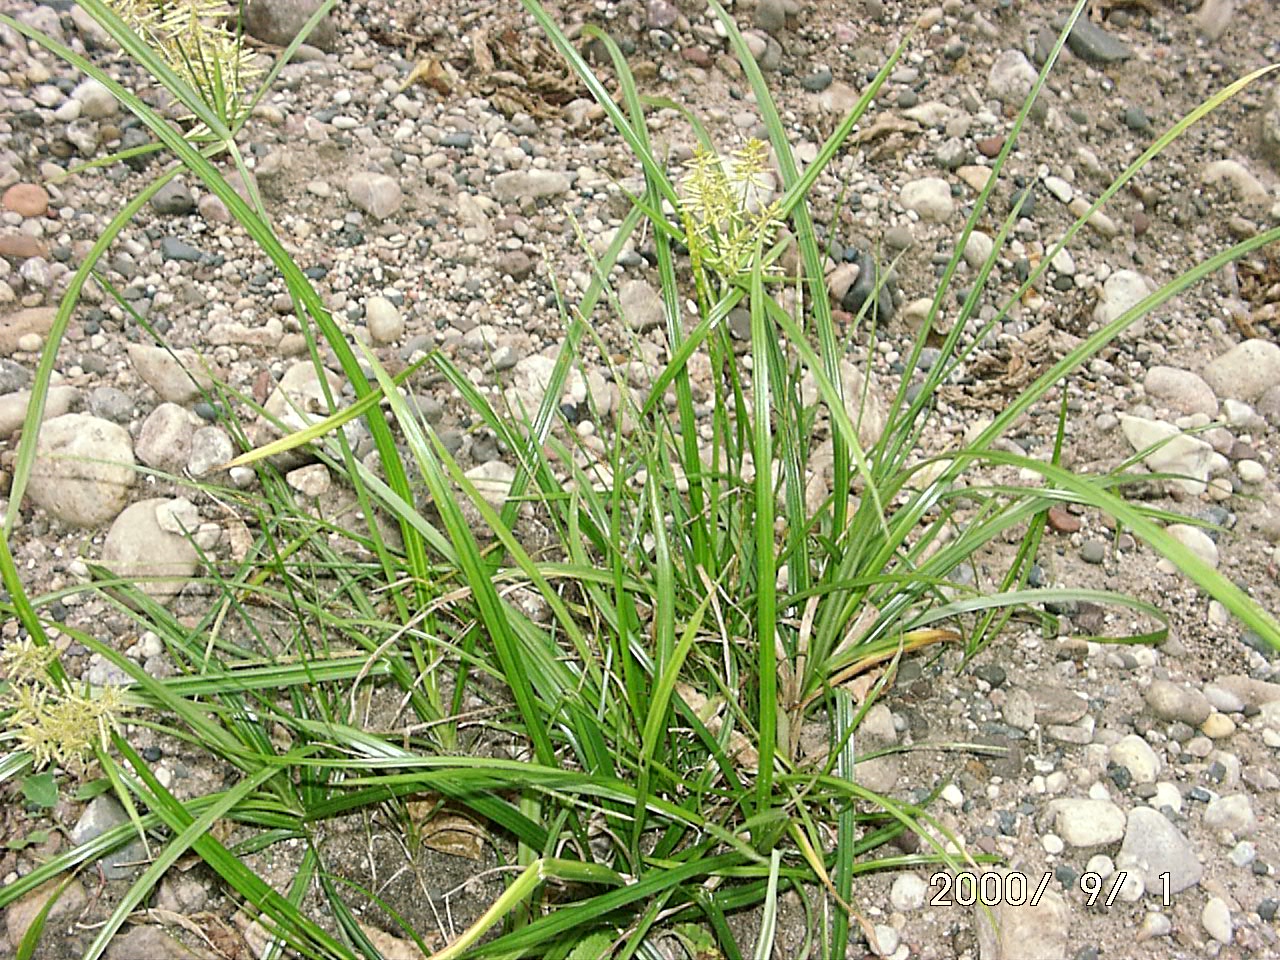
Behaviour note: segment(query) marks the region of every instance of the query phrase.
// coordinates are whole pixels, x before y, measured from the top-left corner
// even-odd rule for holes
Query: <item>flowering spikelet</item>
[[[51,764],[80,768],[98,743],[104,743],[124,705],[117,688],[109,686],[94,691],[87,685],[61,688],[54,684],[46,671],[54,656],[53,648],[37,646],[30,638],[9,642],[0,653],[0,663],[8,679],[0,688],[0,712],[8,713],[6,725],[15,735],[19,748],[30,753],[36,770]]]
[[[726,279],[740,275],[747,269],[758,243],[764,248],[770,244],[780,224],[778,203],[765,201],[771,191],[765,177],[769,149],[767,143],[753,139],[732,154],[731,162],[699,146],[689,163],[689,171],[681,181],[684,188],[683,224],[691,254],[700,267],[713,271]]]
[[[249,93],[253,84],[263,73],[252,54],[244,49],[239,37],[228,31],[225,24],[233,11],[221,0],[109,0],[112,9],[163,58],[168,67],[191,87],[224,122],[234,125],[249,107]]]

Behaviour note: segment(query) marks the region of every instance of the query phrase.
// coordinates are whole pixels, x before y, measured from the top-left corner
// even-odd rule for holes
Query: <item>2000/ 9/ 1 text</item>
[[[991,871],[980,874],[965,871],[954,874],[940,871],[930,877],[928,886],[936,891],[929,901],[929,905],[938,907],[1006,904],[1011,906],[1038,905],[1055,874],[1046,870],[1037,880],[1015,871],[1005,873]],[[1127,871],[1120,871],[1107,877],[1095,872],[1083,872],[1075,882],[1089,907],[1100,901],[1105,908],[1112,906],[1124,887],[1128,875]],[[1163,905],[1170,906],[1170,874],[1164,873],[1158,877]]]

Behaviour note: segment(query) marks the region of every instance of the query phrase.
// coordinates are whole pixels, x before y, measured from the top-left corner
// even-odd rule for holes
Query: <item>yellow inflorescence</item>
[[[244,49],[239,38],[224,26],[233,11],[220,0],[111,0],[111,8],[163,58],[167,66],[193,89],[225,123],[234,124],[248,108],[248,96],[253,84],[263,73],[252,53]]]
[[[764,176],[768,164],[769,148],[767,143],[753,139],[733,153],[729,164],[717,154],[700,147],[691,159],[688,172],[682,181],[685,190],[683,221],[688,246],[696,263],[726,279],[732,279],[746,272],[757,249],[767,249],[781,224],[778,202],[762,202],[770,191]]]
[[[86,685],[79,687],[69,683],[64,689],[53,683],[46,671],[54,656],[52,648],[38,646],[28,638],[8,643],[0,653],[0,663],[7,677],[7,685],[0,689],[0,711],[10,712],[6,724],[16,735],[18,746],[31,754],[36,770],[52,764],[79,768],[98,743],[103,743],[124,706],[118,690],[110,685],[95,692]]]

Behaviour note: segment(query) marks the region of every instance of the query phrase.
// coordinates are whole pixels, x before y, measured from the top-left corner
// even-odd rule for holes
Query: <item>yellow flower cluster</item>
[[[684,188],[683,225],[691,255],[700,267],[711,270],[728,280],[746,273],[756,249],[767,249],[781,224],[778,201],[764,202],[772,191],[765,179],[769,155],[768,143],[753,138],[741,149],[733,153],[731,163],[700,146],[691,159],[689,171],[681,181]]]
[[[28,638],[8,643],[0,653],[0,663],[8,679],[0,687],[0,712],[9,714],[5,723],[16,735],[19,747],[31,754],[36,770],[52,764],[75,768],[80,766],[98,743],[103,743],[124,706],[118,690],[107,685],[95,693],[86,685],[81,689],[70,684],[64,689],[54,684],[46,671],[55,656],[52,647],[42,647]]]
[[[187,83],[226,124],[234,125],[249,106],[249,95],[255,82],[264,72],[251,52],[244,49],[240,38],[225,27],[234,10],[221,0],[111,0],[111,7],[134,31],[159,53],[171,70]]]

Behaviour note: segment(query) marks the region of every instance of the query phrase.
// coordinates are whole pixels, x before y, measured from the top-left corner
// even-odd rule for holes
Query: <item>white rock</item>
[[[1124,811],[1110,800],[1088,799],[1058,799],[1049,804],[1049,814],[1053,819],[1057,833],[1066,843],[1076,847],[1096,847],[1120,841],[1125,833],[1126,819]]]
[[[954,204],[948,183],[943,179],[935,177],[926,177],[905,183],[900,195],[900,201],[906,209],[916,212],[925,221],[943,222],[950,218],[954,211]]]
[[[1171,424],[1123,414],[1120,419],[1123,432],[1135,451],[1142,451],[1162,443],[1142,460],[1154,472],[1177,474],[1178,478],[1171,481],[1195,497],[1203,493],[1218,456],[1211,446],[1203,440],[1184,434]]]
[[[1226,353],[1209,363],[1204,370],[1203,378],[1219,397],[1250,402],[1255,400],[1271,387],[1280,383],[1280,346],[1270,342],[1257,339],[1250,339],[1238,344]]]
[[[1210,566],[1216,569],[1219,562],[1219,554],[1217,546],[1209,535],[1201,528],[1185,524],[1172,524],[1166,530],[1172,537],[1186,547],[1200,559]]]
[[[365,321],[370,335],[374,343],[385,344],[394,342],[400,338],[405,328],[405,323],[395,305],[385,297],[375,296],[367,300],[365,306]]]
[[[963,256],[967,264],[974,269],[980,268],[989,257],[994,247],[993,238],[981,231],[975,230],[970,235],[966,244]]]
[[[1159,773],[1161,765],[1159,758],[1150,745],[1141,737],[1135,734],[1129,734],[1111,746],[1109,753],[1109,761],[1127,769],[1134,783],[1154,783]]]
[[[1037,79],[1038,73],[1020,50],[1010,49],[998,54],[989,72],[987,89],[990,96],[1007,104],[1021,104],[1028,96]]]
[[[0,439],[8,439],[23,425],[30,404],[31,392],[24,390],[0,396]],[[48,389],[42,414],[42,421],[66,414],[80,395],[76,388],[58,384]]]
[[[80,414],[66,414],[43,422],[39,436],[36,459],[26,493],[31,500],[65,522],[88,527],[96,526],[115,517],[123,508],[135,476],[135,461],[132,443],[127,432],[118,425],[96,417]]]
[[[494,193],[498,200],[509,202],[525,198],[538,199],[565,193],[570,189],[571,181],[567,174],[548,170],[532,169],[520,171],[508,171],[500,174],[495,178],[493,186]]]
[[[1220,830],[1229,832],[1236,837],[1245,837],[1253,833],[1258,825],[1248,794],[1234,794],[1213,799],[1205,808],[1204,820],[1205,826],[1215,831]]]
[[[1202,910],[1201,921],[1206,932],[1215,940],[1223,944],[1228,944],[1232,942],[1234,932],[1232,915],[1229,908],[1223,899],[1215,896],[1209,899]]]
[[[357,171],[348,178],[345,188],[351,203],[380,221],[399,210],[403,202],[403,194],[398,182],[388,175],[372,173],[367,171]]]
[[[895,910],[902,912],[908,912],[921,909],[924,905],[928,890],[926,882],[920,877],[913,873],[903,873],[894,880],[890,893],[890,900]]]
[[[178,593],[195,571],[198,560],[197,551],[187,537],[167,531],[160,524],[158,514],[161,508],[169,506],[170,502],[162,498],[137,501],[123,511],[109,529],[103,548],[102,564],[115,573],[133,580],[142,591],[160,603],[166,603]]]
[[[504,504],[516,475],[514,468],[500,460],[492,460],[467,470],[465,475],[485,501],[496,510],[500,510]]]
[[[1243,482],[1250,484],[1260,484],[1266,479],[1267,473],[1266,469],[1260,462],[1253,460],[1241,460],[1236,463],[1237,472]]]
[[[1140,273],[1130,270],[1118,270],[1110,275],[1104,283],[1101,297],[1094,311],[1094,321],[1104,325],[1110,323],[1146,297],[1156,289],[1154,282]]]
[[[158,346],[147,344],[131,344],[127,347],[130,360],[138,376],[151,387],[165,402],[183,404],[198,398],[213,387],[213,380],[205,364],[193,350],[185,349],[170,351]]]
[[[93,120],[106,118],[119,112],[120,106],[113,94],[102,84],[92,79],[86,79],[73,90],[72,97],[81,103],[81,116]]]
[[[1246,168],[1236,160],[1226,159],[1208,163],[1201,173],[1202,182],[1208,185],[1213,185],[1226,180],[1237,198],[1247,203],[1269,205],[1270,197],[1266,187]]]

